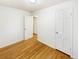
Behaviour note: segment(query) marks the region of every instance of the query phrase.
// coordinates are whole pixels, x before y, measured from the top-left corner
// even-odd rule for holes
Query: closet
[[[70,55],[72,54],[72,19],[73,21],[72,17],[73,19],[72,14],[72,9],[71,8],[68,8],[64,9],[56,10],[55,17],[55,30],[56,42],[55,40],[56,44],[56,48]]]

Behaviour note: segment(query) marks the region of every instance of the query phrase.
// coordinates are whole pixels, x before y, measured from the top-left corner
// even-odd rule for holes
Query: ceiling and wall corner
[[[32,3],[34,2],[33,0],[31,4],[30,0],[1,0],[0,3],[0,5],[5,6],[16,8],[28,11],[30,11],[30,12],[38,10],[44,8],[54,5],[67,1],[70,1],[68,0],[37,0],[36,3]]]

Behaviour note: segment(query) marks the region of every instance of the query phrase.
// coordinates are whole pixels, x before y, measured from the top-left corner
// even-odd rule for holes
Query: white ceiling
[[[57,4],[61,3],[65,1],[68,1],[66,0],[37,0],[37,3],[36,4],[32,4],[28,1],[30,0],[0,0],[0,5],[2,5],[12,7],[21,9],[29,11],[33,11],[43,8],[51,6]]]

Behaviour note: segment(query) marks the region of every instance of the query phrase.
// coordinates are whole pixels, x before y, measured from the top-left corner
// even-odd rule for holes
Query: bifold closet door
[[[56,42],[55,40],[56,49],[63,51],[63,46],[64,48],[63,44],[64,40],[63,35],[63,16],[62,18],[63,14],[61,10],[56,10],[55,17],[55,30]]]
[[[64,52],[70,55],[72,55],[72,40],[73,42],[72,37],[72,23],[73,17],[72,16],[73,12],[71,11],[74,9],[71,8],[66,9],[68,10],[65,9],[63,13],[64,18],[62,19],[64,19],[63,23],[64,27],[63,28],[64,32],[63,30],[64,36],[63,34],[64,39],[63,46],[64,44],[63,50]]]
[[[61,9],[56,11],[55,18],[56,16],[55,25],[56,23],[55,28],[56,42],[56,47],[57,49],[66,53],[70,55],[72,55],[72,10],[69,8],[68,7],[66,11],[66,9]]]
[[[33,35],[33,17],[31,16],[25,16],[24,19],[24,38],[27,39],[31,38]]]

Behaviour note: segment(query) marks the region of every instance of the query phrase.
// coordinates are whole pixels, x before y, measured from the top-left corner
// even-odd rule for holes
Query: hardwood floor
[[[38,41],[37,42],[37,38],[35,34],[33,37],[33,38],[30,39],[25,41],[25,40],[15,44],[9,46],[4,48],[0,49],[0,59],[72,59],[67,55],[65,54],[60,52],[60,51],[57,50],[49,47]]]

